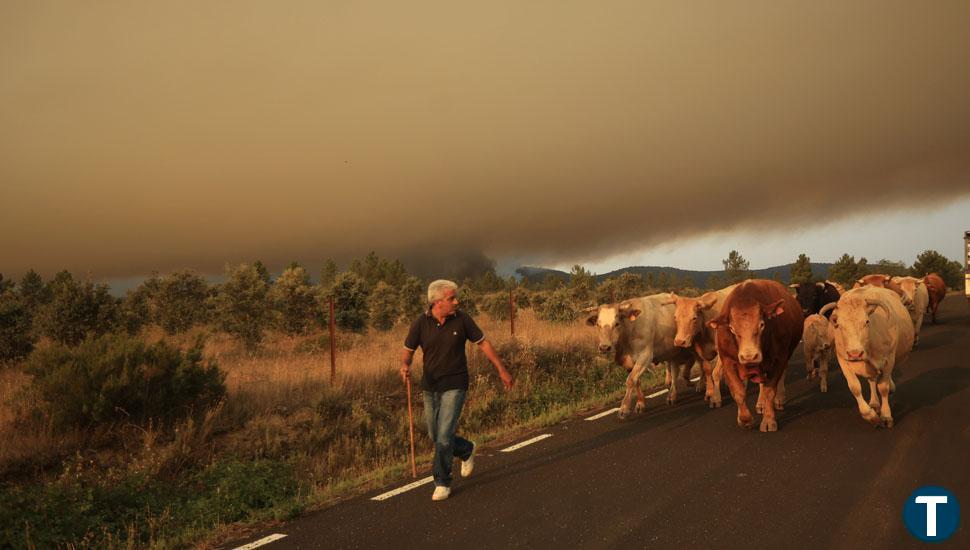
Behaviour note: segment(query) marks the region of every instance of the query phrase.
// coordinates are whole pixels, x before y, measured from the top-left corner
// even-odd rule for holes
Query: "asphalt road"
[[[621,422],[613,415],[591,422],[579,417],[534,434],[551,433],[552,437],[508,454],[485,448],[477,457],[474,476],[456,479],[450,500],[431,502],[431,483],[381,502],[369,498],[404,484],[408,480],[293,521],[230,546],[237,546],[276,532],[287,536],[262,548],[504,548],[508,547],[623,548],[913,548],[927,545],[909,535],[901,519],[904,502],[920,485],[941,485],[957,496],[963,508],[960,529],[941,547],[970,548],[970,408],[970,307],[962,296],[952,294],[942,303],[938,325],[924,324],[919,348],[897,372],[897,390],[892,401],[895,429],[876,429],[862,419],[835,360],[829,368],[829,393],[820,393],[816,382],[807,382],[801,350],[797,351],[788,369],[788,405],[779,415],[779,432],[766,434],[736,427],[736,407],[724,387],[725,407],[709,410],[698,394],[682,390],[678,405],[667,407],[664,396],[649,399],[646,412]],[[748,398],[752,412],[757,391],[751,385]]]

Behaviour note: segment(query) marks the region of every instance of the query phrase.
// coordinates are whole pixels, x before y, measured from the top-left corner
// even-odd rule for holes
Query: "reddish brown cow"
[[[946,285],[942,278],[937,273],[929,273],[924,276],[924,284],[926,285],[929,295],[929,311],[931,314],[932,323],[936,324],[936,312],[940,303],[944,299],[946,292]]]
[[[753,427],[753,417],[745,402],[746,382],[750,379],[761,384],[762,394],[758,401],[763,413],[760,431],[765,432],[777,431],[775,409],[783,410],[784,390],[778,391],[779,382],[783,380],[789,359],[799,343],[803,328],[803,315],[799,304],[783,285],[773,280],[748,280],[737,286],[726,299],[719,316],[708,324],[715,329],[718,355],[732,395],[738,407],[737,421],[740,427]]]

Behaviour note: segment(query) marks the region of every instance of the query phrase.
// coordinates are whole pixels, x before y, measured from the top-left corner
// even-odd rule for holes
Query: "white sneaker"
[[[437,501],[444,500],[449,497],[451,492],[449,487],[441,486],[436,486],[435,490],[432,496],[432,500]]]
[[[472,441],[473,448],[469,457],[467,460],[461,461],[461,468],[460,472],[462,477],[468,477],[472,474],[474,467],[474,459],[475,453],[477,449],[477,444]]]

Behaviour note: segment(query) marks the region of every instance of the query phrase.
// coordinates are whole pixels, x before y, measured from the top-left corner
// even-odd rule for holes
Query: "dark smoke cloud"
[[[489,265],[487,257],[530,257],[540,261],[591,261],[649,245],[737,228],[794,229],[856,215],[939,204],[970,192],[970,3],[959,1],[916,4],[902,1],[834,3],[756,2],[734,10],[725,3],[615,3],[595,9],[585,2],[464,8],[445,2],[426,8],[390,2],[378,7],[311,2],[280,8],[257,2],[218,7],[56,5],[5,2],[0,8],[0,272],[16,275],[31,267],[46,274],[65,268],[98,276],[123,276],[188,267],[218,273],[228,263],[260,259],[274,269],[296,259],[316,270],[325,257],[345,261],[373,250],[429,274]]]

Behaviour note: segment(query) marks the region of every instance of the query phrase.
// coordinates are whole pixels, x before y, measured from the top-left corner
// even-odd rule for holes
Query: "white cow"
[[[808,380],[819,376],[820,382],[820,392],[827,392],[827,382],[828,368],[833,348],[833,338],[829,331],[829,321],[824,315],[812,314],[805,318],[803,326],[803,344]]]
[[[833,334],[837,358],[850,390],[856,399],[860,413],[864,419],[876,426],[893,427],[893,421],[888,396],[894,389],[892,374],[895,367],[907,359],[912,349],[914,337],[914,329],[908,312],[896,293],[887,289],[868,286],[847,291],[839,300],[830,318],[830,329]],[[868,403],[862,398],[859,376],[866,377],[870,386],[870,398]]]
[[[587,325],[598,328],[600,353],[615,353],[615,362],[630,369],[626,384],[626,393],[621,404],[619,415],[622,419],[629,415],[634,400],[634,392],[639,390],[639,380],[646,368],[654,363],[667,362],[667,378],[669,386],[668,404],[676,400],[676,374],[681,367],[688,372],[695,361],[694,351],[675,346],[673,342],[676,331],[674,319],[674,306],[664,304],[670,301],[670,293],[661,294],[631,299],[615,304],[599,305],[586,320]],[[644,405],[641,398],[636,405],[637,412],[642,411]]]
[[[903,301],[907,308],[914,327],[914,347],[918,344],[923,318],[929,304],[929,296],[928,289],[923,278],[905,277],[893,277],[892,282],[896,284],[902,289],[903,295]]]

